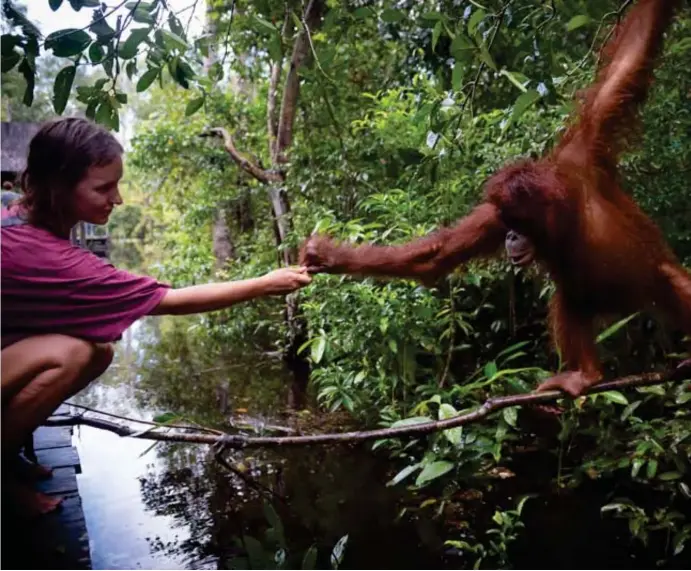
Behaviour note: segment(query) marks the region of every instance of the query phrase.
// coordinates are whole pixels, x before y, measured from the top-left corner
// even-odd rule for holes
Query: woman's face
[[[93,166],[89,168],[85,176],[77,186],[74,195],[73,213],[76,220],[101,225],[106,224],[115,205],[122,204],[122,199],[120,195],[118,185],[123,173],[122,159],[119,157],[109,164],[102,166]]]

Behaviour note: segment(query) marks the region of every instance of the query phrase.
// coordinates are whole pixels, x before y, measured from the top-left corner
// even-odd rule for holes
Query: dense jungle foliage
[[[65,112],[83,113],[120,132],[129,124],[125,204],[111,217],[112,238],[138,243],[147,271],[176,286],[259,275],[295,258],[295,249],[314,230],[355,242],[399,243],[424,234],[467,213],[478,202],[485,178],[510,159],[544,154],[563,132],[574,94],[592,80],[600,44],[631,2],[620,0],[415,0],[207,1],[204,35],[186,35],[186,12],[164,0],[127,2],[117,25],[101,17],[99,2],[69,0],[72,8],[95,12],[91,27],[41,38],[20,5],[4,1],[2,104],[5,117],[34,120]],[[190,402],[214,391],[201,377],[192,392],[187,377],[167,365],[185,349],[197,370],[214,366],[232,346],[296,354],[310,364],[309,396],[324,410],[345,412],[361,427],[393,426],[452,416],[473,409],[492,396],[526,392],[561,366],[549,343],[545,319],[552,283],[535,269],[519,271],[501,259],[463,266],[436,289],[405,280],[379,280],[321,275],[288,301],[264,300],[166,326],[158,357],[141,381],[168,408],[172,394],[186,394]],[[509,568],[524,549],[549,549],[520,532],[530,514],[545,529],[544,542],[555,542],[559,533],[585,548],[590,524],[549,521],[538,514],[549,502],[596,498],[602,521],[640,564],[681,568],[691,552],[691,430],[688,382],[562,400],[563,413],[555,417],[513,407],[483,422],[422,438],[378,441],[372,448],[391,462],[390,484],[409,491],[399,516],[442,521],[448,537],[444,549],[460,552],[467,567]],[[656,221],[680,259],[691,266],[691,221],[689,202],[691,170],[691,12],[686,1],[669,32],[649,101],[644,108],[638,145],[625,155],[621,168],[624,186]],[[667,368],[678,362],[686,348],[680,334],[643,312],[603,324],[598,341],[609,378]],[[262,175],[240,167],[218,137],[208,136],[211,128],[227,129],[239,153]],[[193,416],[192,410],[177,402],[177,413]],[[302,562],[314,565],[312,552]]]

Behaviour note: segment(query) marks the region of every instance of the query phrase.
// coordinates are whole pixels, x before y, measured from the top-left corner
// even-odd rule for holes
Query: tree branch
[[[279,61],[274,62],[271,67],[271,73],[267,104],[267,125],[269,140],[269,148],[270,156],[274,158],[278,129],[278,121],[276,115],[276,102],[278,90],[278,86],[281,77],[283,64],[283,56]],[[287,4],[285,7],[285,16],[283,26],[281,32],[281,40],[287,37],[291,27],[290,11]]]
[[[289,148],[292,142],[292,134],[299,93],[299,82],[298,71],[305,61],[309,53],[309,46],[306,29],[303,29],[296,38],[291,59],[290,68],[286,77],[280,111],[277,138],[272,161],[274,165],[288,161],[284,155],[285,150]],[[310,29],[316,28],[320,20],[324,0],[309,0],[309,3],[303,15],[302,21],[307,22]]]
[[[224,147],[236,164],[246,172],[261,182],[266,183],[283,181],[283,176],[280,172],[264,170],[250,160],[238,151],[229,132],[223,128],[213,128],[201,134],[200,136],[215,136],[223,139],[224,143]]]
[[[156,432],[157,428],[142,432],[114,422],[82,416],[72,417],[52,417],[43,423],[47,426],[62,426],[85,425],[110,431],[118,435],[151,440],[217,445],[228,448],[238,449],[263,447],[268,448],[339,443],[354,443],[385,438],[396,438],[406,436],[420,436],[476,422],[499,410],[510,407],[542,403],[564,398],[564,394],[560,390],[528,393],[488,399],[485,403],[474,411],[444,420],[399,427],[366,431],[355,431],[343,433],[279,437],[252,437],[234,434],[217,435],[197,433],[184,433]],[[670,374],[660,373],[649,373],[631,376],[597,385],[588,390],[586,394],[592,394],[619,389],[640,387],[654,385],[679,379],[679,373],[677,369]],[[160,428],[171,429],[167,426],[161,425]]]

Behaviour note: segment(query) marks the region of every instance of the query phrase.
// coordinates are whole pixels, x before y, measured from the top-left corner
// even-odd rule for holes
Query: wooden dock
[[[34,447],[39,463],[54,469],[52,478],[37,482],[36,487],[46,494],[63,496],[62,506],[56,511],[29,522],[20,521],[10,515],[3,509],[0,558],[1,568],[28,569],[91,569],[91,562],[88,535],[79,492],[76,475],[82,472],[76,448],[72,444],[73,427],[41,427],[34,432]],[[60,407],[54,415],[63,415],[69,413],[66,407]]]

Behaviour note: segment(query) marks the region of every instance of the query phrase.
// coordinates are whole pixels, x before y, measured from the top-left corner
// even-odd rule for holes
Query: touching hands
[[[287,267],[278,269],[268,273],[261,278],[264,283],[266,295],[278,295],[290,293],[311,283],[312,279],[307,272],[307,267]]]

